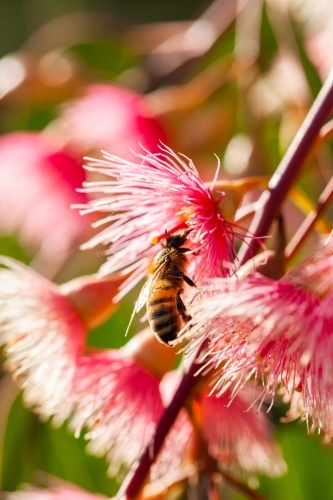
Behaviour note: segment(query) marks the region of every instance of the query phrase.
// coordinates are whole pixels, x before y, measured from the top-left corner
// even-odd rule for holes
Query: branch
[[[171,402],[164,412],[157,426],[155,434],[143,453],[136,469],[128,474],[119,491],[116,498],[129,500],[137,497],[145,483],[149,473],[150,468],[162,447],[164,440],[176,419],[179,412],[198,380],[198,378],[194,376],[200,367],[197,359],[206,344],[205,341],[199,348],[195,357],[188,370],[184,375],[176,392]]]
[[[333,200],[333,176],[320,196],[317,205],[315,209],[311,211],[305,219],[302,224],[293,236],[291,240],[288,244],[285,250],[285,256],[287,260],[291,259],[297,251],[304,240],[308,235],[317,221],[328,207]]]
[[[260,201],[263,207],[262,211],[256,214],[250,227],[250,231],[254,237],[249,243],[243,243],[238,255],[239,261],[239,265],[243,265],[244,263],[255,255],[259,247],[258,239],[268,234],[271,223],[279,211],[280,207],[297,176],[316,140],[322,126],[328,117],[333,107],[333,70],[332,70],[311,108],[303,123],[278,167],[269,184],[269,189],[265,191],[261,196]]]

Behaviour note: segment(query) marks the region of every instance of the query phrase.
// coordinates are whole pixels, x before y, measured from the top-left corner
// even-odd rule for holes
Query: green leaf
[[[110,496],[114,495],[119,487],[116,481],[107,476],[108,465],[105,459],[92,456],[86,452],[86,442],[83,437],[76,439],[69,431],[66,424],[56,429],[52,426],[51,422],[43,423],[39,421],[37,416],[25,408],[22,403],[22,398],[20,395],[15,401],[11,409],[8,421],[4,443],[2,474],[3,482],[2,487],[4,491],[15,491],[24,483],[39,483],[40,471],[47,473],[42,475],[43,485],[54,485],[57,478],[71,482],[91,492],[98,492]]]
[[[80,59],[89,67],[99,72],[101,76],[111,79],[113,79],[132,67],[137,64],[140,59],[129,51],[129,49],[114,40],[102,43],[83,43],[72,47],[69,52],[76,55]]]

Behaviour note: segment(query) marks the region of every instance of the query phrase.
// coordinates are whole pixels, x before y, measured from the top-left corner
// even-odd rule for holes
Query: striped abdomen
[[[166,343],[172,340],[176,339],[178,333],[181,328],[181,317],[177,309],[177,304],[176,299],[178,290],[173,286],[164,286],[166,287],[152,289],[149,297],[147,303],[148,320],[152,329],[160,341]]]

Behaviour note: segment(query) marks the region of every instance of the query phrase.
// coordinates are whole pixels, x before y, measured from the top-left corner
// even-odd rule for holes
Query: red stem
[[[138,466],[134,471],[129,473],[117,494],[117,498],[122,499],[135,499],[139,493],[148,475],[150,468],[153,463],[163,444],[165,438],[172,426],[180,410],[183,406],[187,398],[198,379],[194,376],[200,367],[196,361],[203,347],[203,343],[194,360],[191,364],[188,370],[184,375],[176,392],[171,402],[164,412],[157,426],[155,434],[151,441],[146,448],[141,457]]]
[[[268,234],[271,223],[277,214],[283,201],[296,178],[323,125],[328,117],[333,107],[333,70],[332,70],[317,97],[304,121],[281,162],[269,183],[269,189],[263,192],[259,202],[264,206],[255,216],[250,227],[250,231],[254,236],[247,245],[245,242],[240,249],[238,256],[239,260],[239,265],[243,265],[247,261],[255,255],[259,247],[258,238],[263,237]]]

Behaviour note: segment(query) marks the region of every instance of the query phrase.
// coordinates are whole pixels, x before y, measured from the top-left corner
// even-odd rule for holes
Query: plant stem
[[[135,499],[144,485],[149,473],[150,468],[153,463],[163,444],[165,438],[172,426],[179,412],[196,383],[198,379],[195,375],[201,365],[196,361],[205,344],[204,342],[199,348],[194,359],[189,367],[188,371],[184,375],[176,392],[171,402],[164,412],[157,426],[155,434],[143,453],[137,467],[134,471],[129,473],[117,494],[117,499],[127,499],[125,500]]]
[[[317,205],[315,209],[309,213],[305,219],[302,224],[293,236],[291,240],[288,244],[285,250],[285,256],[287,260],[291,259],[297,251],[304,240],[308,235],[316,222],[327,208],[333,199],[333,176],[320,196]]]
[[[323,126],[318,137],[316,145],[316,150],[320,149],[324,145],[333,138],[333,120],[331,120]]]
[[[269,183],[269,188],[261,195],[260,202],[263,208],[255,216],[250,227],[250,231],[254,237],[247,243],[243,243],[238,255],[239,261],[239,266],[243,264],[255,255],[259,247],[259,242],[260,238],[268,234],[269,228],[288,192],[296,178],[307,156],[314,144],[322,126],[325,122],[333,108],[333,70],[332,70],[317,97],[304,121],[281,162]]]

